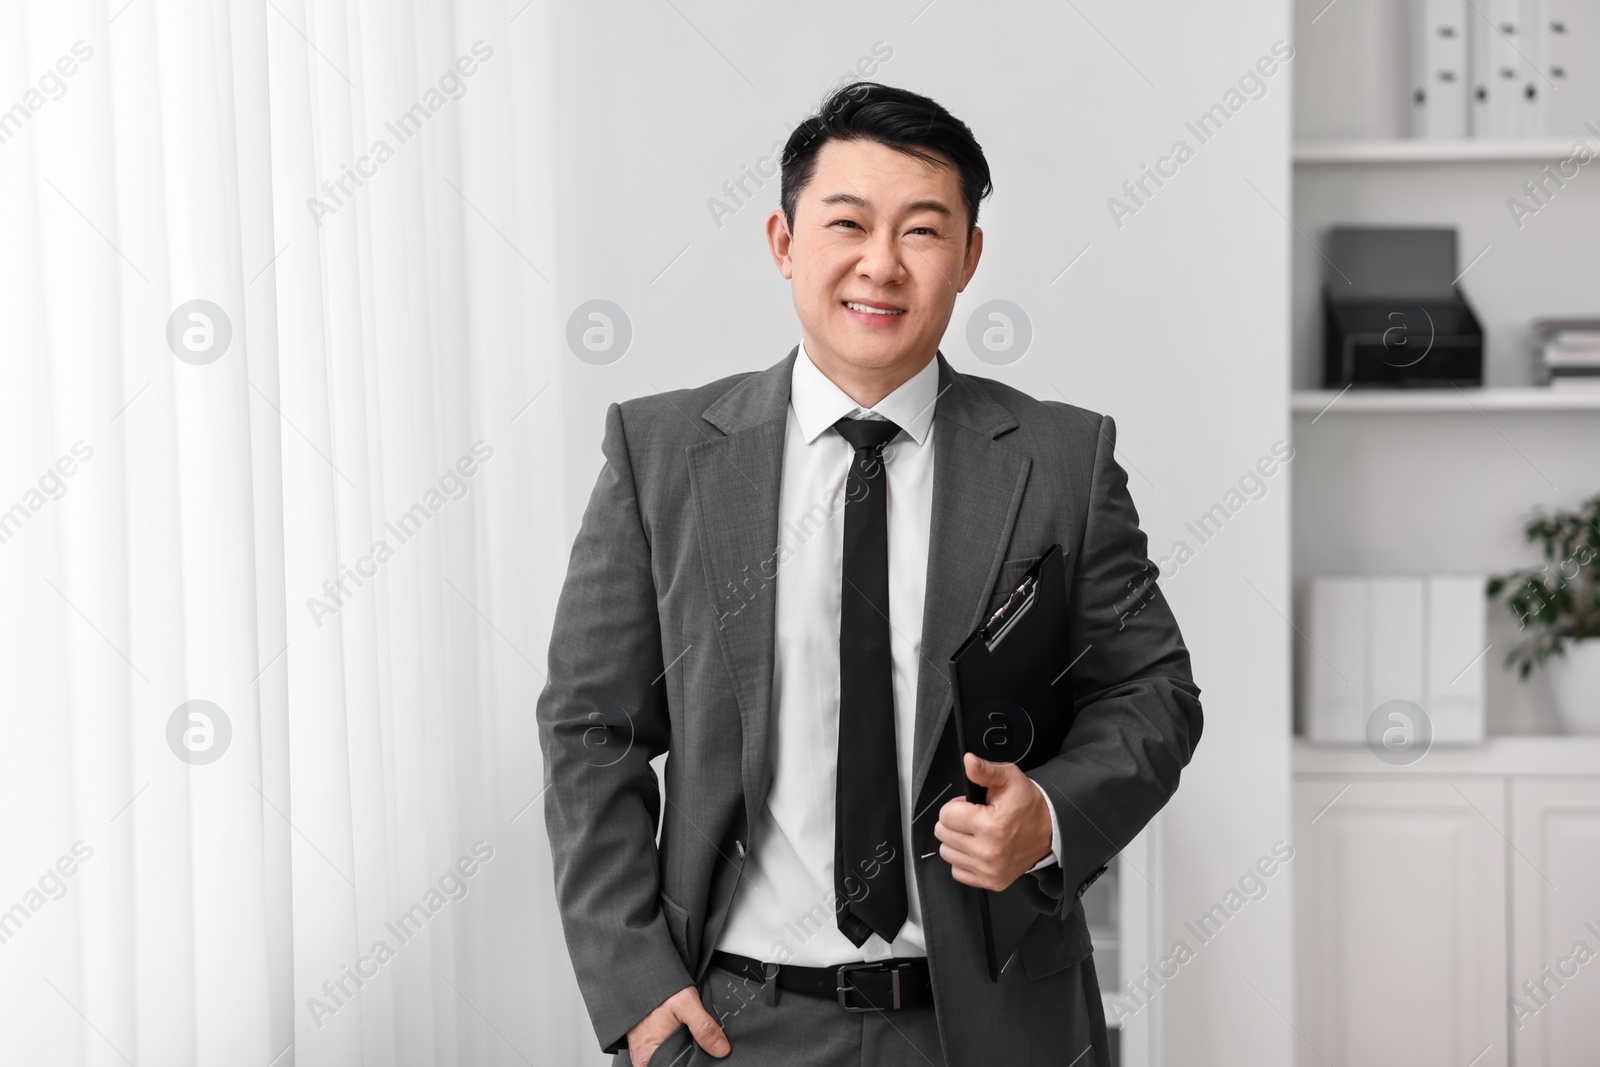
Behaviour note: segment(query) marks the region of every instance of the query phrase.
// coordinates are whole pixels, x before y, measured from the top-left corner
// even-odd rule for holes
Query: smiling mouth
[[[864,304],[846,301],[843,305],[853,311],[860,313],[878,315],[889,317],[906,314],[906,309],[879,308]]]

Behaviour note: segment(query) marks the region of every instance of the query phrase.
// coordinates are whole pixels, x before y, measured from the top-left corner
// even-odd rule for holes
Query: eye
[[[937,231],[930,227],[924,226],[913,228],[912,233],[923,233],[932,236],[937,236]]]
[[[831,225],[836,226],[843,225],[860,229],[859,227],[852,219],[837,219]]]

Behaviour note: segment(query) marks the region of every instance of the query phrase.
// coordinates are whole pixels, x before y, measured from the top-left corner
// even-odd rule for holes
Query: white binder
[[[1366,720],[1373,707],[1368,706],[1369,689],[1366,679],[1366,639],[1367,597],[1366,580],[1357,578],[1322,578],[1311,581],[1305,611],[1305,631],[1309,648],[1300,649],[1301,727],[1304,736],[1319,742],[1357,744],[1363,740]]]
[[[1367,613],[1366,620],[1367,654],[1368,712],[1389,700],[1403,700],[1422,705],[1426,697],[1424,690],[1425,607],[1424,580],[1419,578],[1374,578],[1367,581]]]
[[[1544,134],[1555,137],[1582,136],[1594,147],[1600,134],[1584,128],[1587,121],[1600,127],[1600,4],[1595,0],[1544,0],[1540,21],[1541,65],[1547,81],[1542,84],[1544,92]]]
[[[1546,116],[1549,99],[1553,92],[1551,80],[1545,70],[1545,55],[1548,42],[1545,10],[1549,0],[1518,0],[1517,7],[1519,30],[1517,45],[1518,72],[1521,89],[1517,107],[1516,136],[1530,138],[1543,136],[1546,131]]]
[[[1522,69],[1523,37],[1519,0],[1475,0],[1468,34],[1470,75],[1472,88],[1470,127],[1472,137],[1482,139],[1510,139],[1518,136],[1521,99],[1526,71]]]
[[[1434,140],[1452,140],[1466,138],[1469,130],[1467,20],[1469,12],[1466,0],[1411,0],[1412,137]]]
[[[1482,739],[1486,730],[1485,688],[1487,664],[1491,653],[1487,653],[1485,581],[1484,577],[1432,576],[1427,580],[1427,706],[1436,741],[1473,741]]]

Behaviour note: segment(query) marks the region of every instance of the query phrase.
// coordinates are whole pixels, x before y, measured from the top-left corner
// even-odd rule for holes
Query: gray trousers
[[[703,1005],[721,1024],[732,1048],[728,1056],[718,1061],[701,1050],[683,1026],[669,1036],[651,1057],[648,1067],[696,1067],[760,1065],[774,1067],[945,1067],[934,1008],[926,1007],[883,1012],[846,1013],[833,1001],[790,993],[779,994],[777,1005],[767,1005],[762,986],[713,964],[698,987]],[[1093,1034],[1092,1043],[1077,1047],[1060,1046],[1060,1055],[1050,1061],[1066,1067],[1109,1067],[1107,1033],[1091,956],[1077,968],[1080,994],[1062,1006],[1064,1017],[1058,1022],[1064,1032]],[[614,1061],[614,1067],[629,1067],[628,1053],[621,1052]]]
[[[886,1012],[844,1012],[835,1001],[783,992],[775,1005],[766,1004],[762,986],[712,964],[699,987],[702,1002],[723,1027],[732,1051],[720,1061],[700,1049],[684,1026],[669,1036],[651,1057],[648,1067],[746,1067],[945,1067],[933,1007],[904,1008]],[[615,1067],[629,1067],[628,1053],[622,1051],[614,1060]]]

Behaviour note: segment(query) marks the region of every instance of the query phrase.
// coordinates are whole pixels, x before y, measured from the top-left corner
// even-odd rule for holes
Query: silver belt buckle
[[[836,992],[838,1004],[844,1012],[863,1012],[884,1010],[876,1006],[859,1007],[849,1004],[848,995],[854,988],[846,977],[847,972],[873,970],[881,973],[888,972],[891,977],[892,1009],[899,1009],[901,1005],[901,991],[900,968],[898,964],[892,966],[886,961],[855,962],[837,967],[837,983]]]

